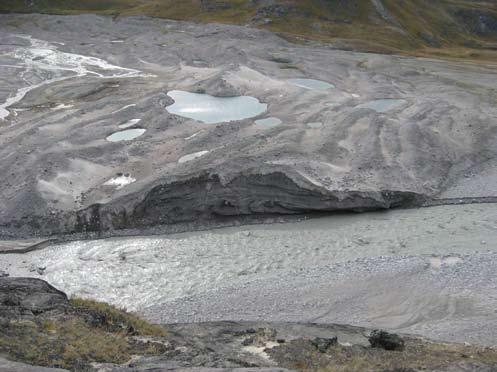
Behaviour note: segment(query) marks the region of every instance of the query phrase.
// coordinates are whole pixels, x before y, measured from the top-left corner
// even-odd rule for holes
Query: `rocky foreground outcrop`
[[[497,366],[497,350],[482,347],[435,343],[418,338],[395,335],[380,331],[371,332],[365,329],[343,325],[250,322],[224,322],[159,326],[150,324],[130,314],[102,303],[75,299],[69,300],[66,295],[42,280],[23,278],[0,278],[0,371],[18,372],[71,370],[78,371],[108,371],[123,372],[156,370],[165,371],[286,371],[290,370],[389,371],[465,371],[469,370],[494,371]]]
[[[69,302],[67,296],[62,292],[50,285],[45,281],[27,278],[3,278],[0,282],[0,316],[2,320],[26,318],[34,317],[41,314],[48,316],[62,313],[68,308]]]

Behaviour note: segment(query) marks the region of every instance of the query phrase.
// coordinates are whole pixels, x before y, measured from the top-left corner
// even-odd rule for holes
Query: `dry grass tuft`
[[[117,332],[124,331],[129,334],[140,336],[157,336],[162,337],[166,336],[166,332],[164,328],[158,325],[152,324],[131,313],[127,312],[123,309],[119,309],[106,303],[91,300],[76,298],[72,298],[70,302],[74,309],[84,314],[90,314],[93,320],[93,325],[109,332]]]
[[[36,318],[32,320],[10,321],[0,327],[0,353],[4,353],[15,360],[35,365],[81,370],[93,362],[102,363],[124,363],[130,360],[132,355],[157,355],[165,352],[165,346],[159,342],[144,342],[138,341],[132,336],[147,336],[162,337],[166,336],[166,331],[160,326],[151,324],[131,314],[107,304],[89,300],[71,299],[72,308],[65,314],[51,319]]]

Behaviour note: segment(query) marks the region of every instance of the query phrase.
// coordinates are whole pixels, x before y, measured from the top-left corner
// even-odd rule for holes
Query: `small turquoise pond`
[[[167,93],[175,102],[166,108],[169,113],[196,120],[207,124],[211,124],[241,120],[251,118],[259,115],[263,113],[267,110],[267,104],[261,102],[256,98],[250,96],[228,97],[217,97],[206,94],[192,93],[184,91],[174,90]]]
[[[290,83],[303,88],[311,90],[323,90],[332,89],[336,86],[332,84],[324,81],[312,79],[297,78],[288,80]]]
[[[107,137],[106,140],[112,142],[129,141],[134,139],[144,134],[147,131],[144,129],[140,129],[136,128],[138,129],[130,129],[122,131],[116,132]]]

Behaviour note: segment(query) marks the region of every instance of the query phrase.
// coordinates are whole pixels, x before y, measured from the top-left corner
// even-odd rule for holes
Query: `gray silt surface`
[[[370,192],[382,190],[409,191],[437,197],[442,191],[458,197],[495,196],[495,164],[488,159],[497,158],[495,130],[495,90],[496,70],[486,66],[434,60],[349,52],[331,49],[324,45],[294,45],[266,31],[227,25],[202,25],[141,17],[123,17],[114,22],[111,17],[93,16],[9,15],[0,15],[0,77],[4,81],[0,93],[0,104],[8,113],[0,126],[0,174],[9,176],[0,178],[0,224],[2,228],[33,217],[45,220],[76,211],[97,203],[123,206],[131,210],[154,187],[178,178],[184,179],[206,171],[228,180],[241,173],[255,170],[267,172],[280,171],[338,194],[356,190]],[[267,117],[277,117],[285,124],[268,128],[248,119],[230,123],[210,125],[168,113],[166,108],[174,102],[166,93],[172,90],[201,92],[218,97],[252,96],[267,104]],[[104,138],[117,130],[117,125],[137,118],[148,134],[132,141],[108,142]],[[363,104],[385,97],[401,98],[407,104],[385,113],[359,108]],[[335,89],[320,90],[302,89],[288,81],[303,76],[334,83]],[[138,181],[118,190],[103,185],[117,173],[130,173]],[[275,53],[293,61],[302,71],[284,70],[271,59]],[[178,162],[183,156],[209,150],[209,155],[184,164]],[[35,234],[36,228],[28,224],[23,232]],[[324,123],[319,127],[309,127],[307,123]]]
[[[34,276],[43,278],[69,294],[103,300],[140,313],[153,321],[165,323],[234,320],[340,323],[371,327],[380,327],[444,340],[496,344],[497,338],[493,331],[497,321],[497,284],[493,279],[497,273],[497,217],[494,204],[480,204],[436,207],[350,215],[338,215],[296,223],[235,227],[209,231],[162,236],[124,238],[65,243],[27,254],[2,256],[3,264],[0,268],[15,276]],[[42,277],[35,271],[39,267],[45,268]]]

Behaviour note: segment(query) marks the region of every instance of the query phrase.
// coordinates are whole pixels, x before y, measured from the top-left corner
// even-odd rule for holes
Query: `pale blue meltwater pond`
[[[114,133],[107,137],[106,140],[112,142],[129,141],[134,139],[144,134],[147,131],[144,129],[139,128],[135,129],[130,129],[117,132]]]
[[[174,90],[167,93],[175,102],[171,105],[166,107],[167,111],[172,114],[196,120],[207,124],[211,124],[241,120],[251,118],[259,115],[263,113],[267,110],[267,104],[261,102],[256,98],[250,96],[228,97],[217,97],[206,94],[192,93],[184,91]]]
[[[332,84],[324,81],[312,79],[298,78],[294,78],[296,79],[289,79],[288,82],[299,87],[311,90],[323,90],[332,89],[336,86]]]

